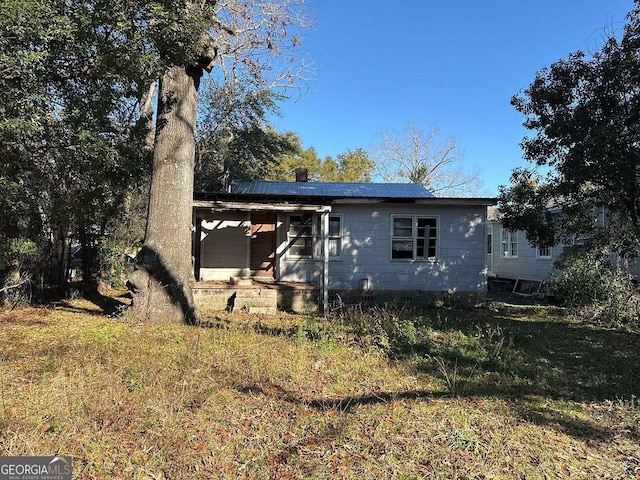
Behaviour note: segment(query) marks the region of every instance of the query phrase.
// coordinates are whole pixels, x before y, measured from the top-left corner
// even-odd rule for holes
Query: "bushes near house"
[[[554,265],[554,270],[546,282],[547,290],[563,305],[579,308],[583,315],[587,315],[607,323],[618,325],[623,324],[639,324],[640,302],[637,291],[627,270],[612,263],[606,254],[586,251],[579,249],[566,249]]]
[[[22,238],[14,238],[10,239],[0,234],[0,266],[4,266],[5,271],[0,276],[0,305],[10,305],[15,307],[19,303],[28,301],[30,296],[32,275],[31,271],[32,265],[40,254],[38,247],[33,241]]]

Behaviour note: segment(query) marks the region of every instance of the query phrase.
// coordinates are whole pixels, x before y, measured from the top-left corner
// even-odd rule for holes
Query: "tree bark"
[[[134,269],[130,276],[129,284],[133,294],[132,313],[143,321],[157,323],[179,322],[198,323],[199,316],[193,300],[191,284],[194,279],[191,257],[191,236],[197,95],[202,69],[197,67],[181,67],[173,66],[165,73],[159,82],[157,114],[152,174],[147,225],[144,245],[137,257]]]

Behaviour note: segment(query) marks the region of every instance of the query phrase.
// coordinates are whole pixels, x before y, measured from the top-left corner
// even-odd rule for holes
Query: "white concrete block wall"
[[[429,207],[425,206],[380,204],[375,206],[341,205],[334,206],[332,213],[343,213],[343,259],[330,261],[329,289],[359,289],[362,278],[369,278],[370,290],[394,290],[467,291],[476,292],[485,290],[485,278],[482,274],[485,267],[483,207]],[[435,261],[407,261],[391,260],[391,216],[400,214],[424,216],[434,216],[438,218],[438,249]]]

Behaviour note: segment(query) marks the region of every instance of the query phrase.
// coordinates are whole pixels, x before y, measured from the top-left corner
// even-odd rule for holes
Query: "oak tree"
[[[197,322],[199,316],[193,300],[191,285],[193,274],[191,255],[191,224],[195,159],[197,102],[199,85],[204,72],[212,72],[215,66],[225,78],[246,83],[261,89],[294,85],[299,66],[288,53],[298,48],[300,39],[298,30],[305,25],[303,2],[299,0],[262,0],[251,2],[239,0],[220,0],[208,2],[181,2],[165,4],[164,16],[154,18],[158,35],[154,37],[155,44],[166,66],[159,83],[148,221],[144,245],[137,257],[136,268],[131,277],[134,314],[147,321],[162,322]]]

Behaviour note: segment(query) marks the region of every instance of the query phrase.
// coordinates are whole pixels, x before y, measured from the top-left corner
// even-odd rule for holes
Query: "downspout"
[[[246,212],[245,222],[248,224],[248,230],[245,236],[245,266],[243,270],[243,277],[247,277],[251,275],[251,240],[252,236],[251,231],[252,229],[251,212]]]

